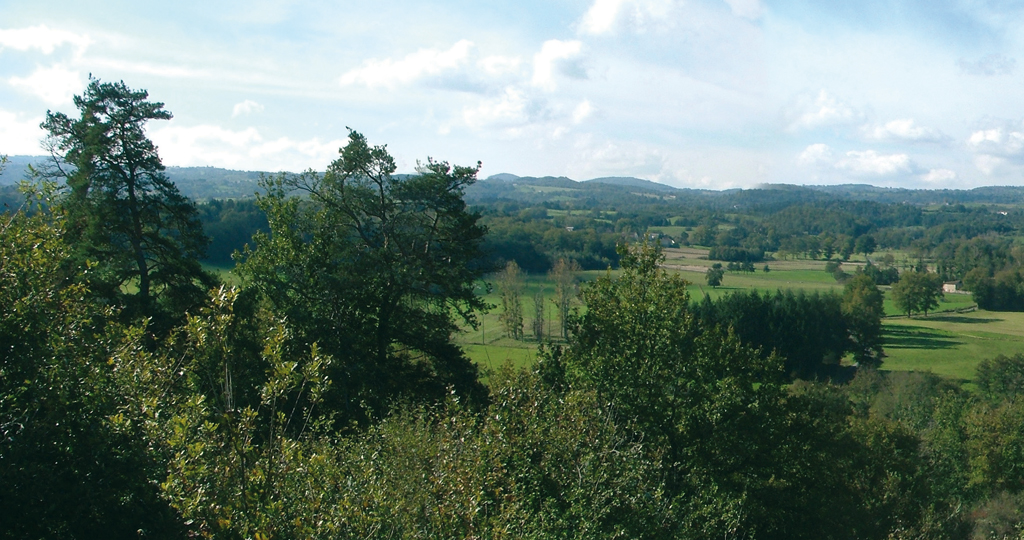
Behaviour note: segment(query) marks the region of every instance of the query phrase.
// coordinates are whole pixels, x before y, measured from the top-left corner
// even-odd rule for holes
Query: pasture
[[[884,306],[887,318],[883,320],[886,356],[882,369],[896,371],[929,371],[943,376],[965,381],[973,379],[977,363],[1000,354],[1010,355],[1024,352],[1024,313],[998,313],[972,310],[974,304],[969,294],[945,294],[937,309],[926,317],[916,315],[911,319],[898,312],[888,295],[888,287],[881,287],[886,295]],[[713,288],[706,285],[705,272],[715,261],[708,261],[706,248],[665,248],[665,268],[689,281],[691,298],[696,300],[706,294],[715,299],[732,292],[753,289],[763,293],[779,290],[797,290],[842,293],[843,286],[824,270],[826,262],[822,260],[792,259],[757,263],[755,272],[727,272],[721,286]],[[531,330],[534,311],[534,294],[541,290],[545,297],[545,339],[559,344],[557,315],[552,301],[554,286],[544,275],[531,275],[526,278],[522,299],[526,339],[520,342],[506,337],[500,322],[500,296],[494,287],[488,293],[485,284],[480,285],[479,291],[493,308],[481,317],[477,329],[466,329],[457,339],[472,360],[487,371],[508,362],[518,366],[528,365],[536,359],[538,343]],[[844,272],[851,273],[865,262],[861,259],[842,264]],[[582,283],[606,274],[600,270],[580,273]],[[766,263],[770,272],[762,271]]]

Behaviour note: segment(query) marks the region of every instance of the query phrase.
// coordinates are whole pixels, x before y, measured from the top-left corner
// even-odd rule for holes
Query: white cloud
[[[977,169],[986,175],[992,175],[1000,171],[1007,172],[1007,165],[1024,165],[1024,132],[1007,124],[1006,126],[974,131],[967,139],[967,148],[975,154],[974,163]]]
[[[41,152],[40,143],[45,134],[39,126],[43,119],[42,117],[24,117],[12,112],[0,110],[0,154],[13,155],[36,155]]]
[[[325,167],[337,154],[337,150],[345,144],[343,139],[321,142],[318,138],[306,140],[293,140],[284,136],[267,142],[254,127],[236,131],[212,125],[184,126],[169,125],[152,131],[151,138],[158,146],[159,153],[167,165],[188,166],[205,165],[245,170],[294,171]]]
[[[233,108],[232,116],[237,117],[241,115],[248,115],[254,113],[263,112],[265,108],[263,105],[248,99],[242,102],[235,104]]]
[[[797,158],[798,164],[808,166],[831,162],[832,158],[832,153],[831,149],[828,145],[821,143],[817,143],[808,146]]]
[[[953,181],[957,178],[956,172],[948,169],[931,169],[925,174],[921,175],[921,179],[925,182],[930,183],[945,183]]]
[[[676,174],[668,165],[668,157],[658,148],[637,142],[629,141],[597,140],[591,135],[582,135],[575,141],[573,155],[577,165],[575,174],[582,178],[592,178],[598,176],[621,176],[626,175],[652,179],[667,177],[675,178]]]
[[[597,35],[613,33],[620,25],[628,24],[641,32],[649,23],[664,25],[669,22],[671,9],[679,2],[672,0],[595,0],[579,23],[579,30],[582,34]],[[750,3],[752,0],[736,0],[743,3]]]
[[[739,17],[750,19],[757,19],[764,15],[765,7],[760,0],[725,0],[732,10],[733,14]]]
[[[911,172],[913,168],[910,158],[907,154],[880,154],[873,150],[865,151],[850,151],[846,153],[846,157],[836,163],[835,167],[858,174],[884,176],[899,173]]]
[[[79,73],[59,66],[46,67],[39,67],[30,75],[26,77],[13,77],[8,80],[12,86],[25,90],[51,105],[59,105],[71,102],[73,95],[85,88]]]
[[[581,23],[581,29],[584,33],[591,34],[602,34],[611,30],[626,0],[596,0],[585,15]]]
[[[789,119],[789,131],[808,129],[814,129],[833,125],[850,123],[856,120],[859,116],[853,108],[832,96],[822,88],[815,98],[805,95],[799,97],[796,104],[788,110],[786,115]]]
[[[480,60],[479,65],[484,71],[490,75],[502,75],[518,71],[523,60],[519,57],[490,56]]]
[[[938,131],[933,129],[916,126],[913,119],[898,119],[889,122],[882,126],[877,126],[866,129],[868,138],[883,141],[901,140],[908,141],[937,142],[943,140],[944,136]]]
[[[463,109],[463,121],[471,128],[495,127],[502,128],[517,126],[527,123],[530,119],[531,111],[536,109],[525,96],[523,92],[513,87],[508,87],[502,95],[494,99],[484,100],[474,107]]]
[[[578,124],[580,123],[590,116],[593,112],[593,108],[589,100],[585,99],[577,105],[574,110],[572,115],[573,123]]]
[[[0,48],[10,48],[21,51],[27,51],[31,49],[37,49],[48,55],[53,53],[55,49],[66,43],[74,45],[80,54],[92,42],[89,37],[62,30],[51,29],[44,25],[40,25],[26,28],[16,29],[0,30]]]
[[[398,85],[410,83],[424,76],[437,75],[443,72],[457,69],[467,61],[470,51],[474,46],[472,42],[464,39],[454,44],[451,48],[445,51],[434,49],[422,49],[399,60],[386,59],[382,60],[373,59],[365,61],[362,67],[351,70],[342,75],[338,81],[344,86],[359,84],[372,88],[386,87],[393,88]]]
[[[1013,157],[1024,155],[1024,132],[1014,130],[1006,128],[992,128],[994,129],[981,130],[973,132],[968,139],[968,146],[973,150],[979,153]]]
[[[567,41],[555,40],[549,40],[544,43],[541,50],[534,56],[534,72],[532,82],[534,86],[550,91],[556,88],[555,76],[556,71],[563,74],[579,76],[578,70],[574,71],[575,66],[567,62],[578,56],[582,49],[582,42],[574,40]]]
[[[976,167],[982,172],[987,175],[992,175],[996,170],[1002,168],[1006,162],[1005,158],[984,154],[975,157],[974,162]]]

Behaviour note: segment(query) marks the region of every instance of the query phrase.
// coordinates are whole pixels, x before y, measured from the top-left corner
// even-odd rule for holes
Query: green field
[[[908,318],[899,313],[888,296],[888,287],[883,287],[887,319],[883,320],[886,356],[882,369],[897,371],[929,371],[943,376],[970,381],[979,362],[1000,354],[1010,355],[1024,352],[1024,313],[998,313],[975,310],[970,294],[945,294],[937,309],[926,317],[918,315]],[[780,290],[831,291],[841,293],[843,287],[824,271],[825,260],[783,260],[757,264],[755,273],[727,272],[721,287],[713,288],[706,285],[704,273],[714,262],[706,259],[707,251],[699,248],[665,249],[667,269],[680,275],[691,283],[691,298],[698,299],[706,294],[714,298],[737,291],[752,289],[764,292]],[[457,338],[472,360],[484,368],[494,368],[506,362],[519,366],[531,364],[535,359],[538,345],[530,329],[533,312],[533,294],[542,287],[549,301],[555,286],[544,276],[528,276],[523,297],[523,305],[527,339],[520,342],[505,337],[499,320],[500,308],[496,307],[480,318],[482,323],[476,330],[468,329]],[[548,302],[546,313],[548,335],[557,334],[558,323],[553,305]],[[593,280],[607,272],[592,271],[580,273],[583,281]],[[500,304],[500,296],[493,290],[484,297],[493,306]],[[852,273],[861,262],[854,261],[843,264],[844,271]],[[762,272],[765,264],[771,269],[768,273]]]
[[[949,313],[934,315],[924,318],[889,318],[884,321],[885,350],[886,356],[882,369],[898,371],[928,371],[945,376],[965,380],[973,380],[977,363],[1000,354],[1009,355],[1024,352],[1024,313],[975,311],[968,313]]]

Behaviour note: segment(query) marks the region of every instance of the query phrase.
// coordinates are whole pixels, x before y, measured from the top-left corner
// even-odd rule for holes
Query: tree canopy
[[[182,195],[166,175],[155,145],[145,135],[147,121],[171,119],[162,103],[149,101],[146,90],[132,90],[123,83],[106,83],[91,78],[84,94],[73,98],[80,117],[73,118],[59,112],[48,112],[41,126],[47,133],[47,143],[54,161],[48,172],[66,183],[68,191],[61,203],[67,211],[69,239],[73,250],[69,260],[70,268],[88,267],[83,274],[90,283],[90,290],[105,301],[123,307],[125,315],[175,318],[202,301],[215,279],[203,271],[199,263],[209,239],[204,234],[193,202]]]
[[[891,291],[893,301],[898,309],[909,316],[914,313],[923,313],[926,317],[928,311],[938,306],[939,299],[942,295],[942,278],[937,274],[917,271],[902,273],[898,282],[892,286]]]
[[[307,348],[315,342],[336,360],[331,377],[335,382],[330,397],[348,419],[383,413],[390,399],[399,394],[442,395],[448,384],[465,393],[480,392],[475,368],[451,339],[461,323],[475,325],[475,314],[486,306],[473,287],[486,268],[480,262],[479,246],[485,231],[478,223],[479,215],[468,211],[462,197],[464,188],[473,183],[479,166],[467,167],[429,160],[416,175],[395,175],[395,162],[384,146],[370,146],[364,136],[353,130],[345,147],[323,175],[313,172],[264,178],[267,194],[257,200],[268,216],[270,233],[256,233],[254,249],[243,252],[238,271],[249,287],[271,303],[276,312],[287,317],[297,331],[296,344]]]

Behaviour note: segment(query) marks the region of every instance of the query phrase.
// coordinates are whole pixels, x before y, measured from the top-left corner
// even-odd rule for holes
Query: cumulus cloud
[[[599,140],[589,135],[579,136],[573,145],[573,156],[576,163],[576,174],[583,178],[592,178],[596,176],[619,176],[626,175],[643,177],[656,180],[666,177],[675,178],[675,174],[668,165],[669,158],[658,148],[637,142],[627,141]]]
[[[578,124],[582,122],[593,113],[593,108],[589,100],[585,99],[575,107],[572,116],[573,124]]]
[[[938,142],[946,139],[939,130],[917,126],[913,119],[898,119],[889,122],[884,125],[866,129],[868,138],[883,141],[905,141]]]
[[[761,0],[724,0],[730,7],[734,15],[740,17],[754,20],[759,18],[765,13],[765,8]]]
[[[544,43],[541,49],[534,57],[534,72],[532,82],[534,86],[550,91],[554,90],[556,86],[555,74],[560,74],[576,78],[585,78],[585,73],[578,63],[572,62],[580,55],[582,48],[582,42],[574,40],[567,41],[555,40],[549,40]]]
[[[1024,132],[1001,127],[975,131],[968,137],[968,147],[977,153],[1009,157],[1021,156],[1024,152]]]
[[[611,30],[626,0],[596,0],[585,15],[581,23],[581,29],[584,33],[593,34],[600,34],[605,33]]]
[[[991,54],[976,60],[969,60],[962,58],[957,61],[957,65],[963,73],[979,76],[994,76],[1011,74],[1015,69],[1017,61],[1013,58],[1004,56],[1000,54]]]
[[[19,154],[30,155],[40,154],[40,142],[45,134],[39,126],[43,119],[42,117],[25,117],[12,112],[0,109],[0,154],[15,155]]]
[[[422,49],[399,60],[385,59],[381,60],[375,59],[367,60],[361,67],[348,71],[339,78],[340,85],[346,86],[359,84],[372,88],[393,88],[399,85],[407,84],[427,76],[438,75],[444,72],[456,70],[465,64],[474,45],[471,41],[462,39],[447,50]]]
[[[956,180],[957,176],[956,172],[949,169],[930,169],[926,174],[921,175],[921,179],[925,182],[933,184],[944,184]]]
[[[828,145],[821,143],[817,143],[808,146],[803,152],[797,156],[797,160],[798,164],[807,166],[818,165],[831,162],[832,158],[832,150]]]
[[[1007,160],[1003,158],[985,154],[975,156],[974,161],[976,168],[986,175],[992,175],[996,170],[1000,169],[1005,165]]]
[[[248,115],[254,113],[263,112],[265,108],[263,105],[248,99],[242,102],[235,104],[233,108],[232,116],[237,117],[243,115]]]
[[[578,27],[581,33],[589,35],[597,35],[613,33],[616,29],[624,24],[628,24],[638,29],[642,29],[651,22],[664,24],[676,2],[672,0],[595,0],[591,6],[580,21]],[[740,3],[750,3],[752,0],[734,0]]]
[[[858,119],[860,115],[850,106],[829,94],[826,90],[822,89],[816,96],[801,95],[785,114],[788,120],[788,127],[789,131],[808,130],[834,125],[850,123]]]
[[[519,57],[493,56],[489,56],[482,59],[478,64],[486,73],[493,76],[509,74],[517,72],[520,68],[523,60]]]
[[[503,129],[512,128],[526,124],[538,116],[542,108],[539,104],[531,100],[519,89],[512,87],[507,87],[502,95],[492,99],[484,99],[475,106],[465,108],[462,115],[464,123],[468,126],[475,129],[486,128],[496,128]]]
[[[846,153],[846,157],[840,160],[835,164],[836,168],[848,171],[855,174],[866,175],[885,176],[900,173],[908,173],[913,171],[913,164],[907,154],[880,154],[873,150],[864,151],[850,151]]]
[[[990,175],[1012,163],[1019,165],[1024,163],[1024,131],[1009,124],[1003,126],[973,131],[967,140],[967,148],[975,154],[974,161],[976,167],[986,175]]]
[[[47,55],[51,54],[59,47],[66,43],[73,45],[80,54],[92,41],[89,37],[62,30],[52,29],[44,25],[40,25],[27,28],[0,30],[0,49],[9,48],[21,51],[36,49]]]
[[[26,77],[13,77],[9,79],[10,85],[28,92],[50,105],[59,105],[70,102],[75,93],[80,91],[84,86],[79,73],[60,66],[39,67],[30,75]]]
[[[280,170],[297,171],[324,166],[336,156],[337,150],[346,143],[341,139],[323,142],[319,138],[296,140],[284,137],[266,141],[256,128],[232,130],[213,125],[184,126],[168,125],[152,131],[151,138],[158,146],[160,154],[166,164],[180,166],[208,165],[235,169],[276,171]]]

